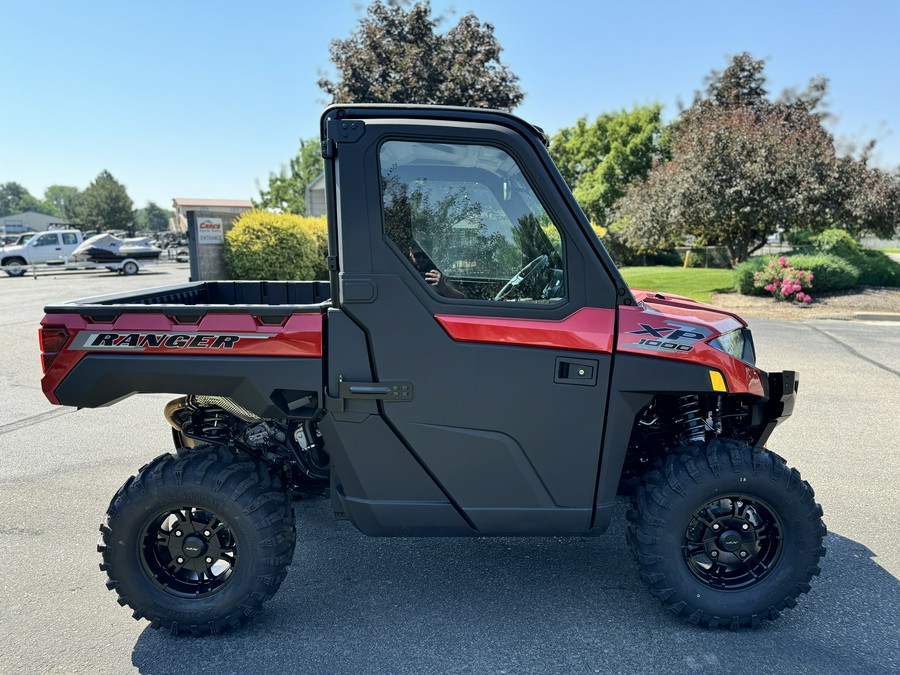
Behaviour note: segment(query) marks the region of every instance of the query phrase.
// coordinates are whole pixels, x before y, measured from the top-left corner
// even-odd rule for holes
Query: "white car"
[[[14,277],[23,275],[28,265],[47,263],[62,262],[70,257],[72,253],[83,241],[83,236],[80,230],[53,230],[37,234],[22,245],[4,247],[0,261],[0,265],[7,275]]]

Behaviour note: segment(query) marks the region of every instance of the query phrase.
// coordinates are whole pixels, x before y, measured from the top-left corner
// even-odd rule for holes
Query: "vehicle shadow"
[[[182,672],[419,673],[507,673],[708,672],[712,669],[755,672],[864,673],[898,672],[899,581],[875,562],[872,551],[840,535],[829,534],[822,573],[798,608],[757,629],[738,632],[702,629],[676,621],[644,588],[622,536],[624,509],[620,508],[608,535],[598,538],[381,539],[364,537],[346,522],[332,522],[327,501],[298,504],[299,537],[294,562],[278,594],[245,628],[226,635],[201,638],[176,637],[146,628],[131,653],[134,667],[149,675]]]

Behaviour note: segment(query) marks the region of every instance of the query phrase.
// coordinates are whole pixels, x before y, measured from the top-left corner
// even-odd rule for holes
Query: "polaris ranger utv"
[[[326,164],[330,281],[203,282],[50,306],[42,323],[43,391],[54,404],[85,407],[105,406],[136,392],[179,394],[164,410],[177,448],[142,467],[113,497],[101,530],[102,567],[121,603],[159,628],[199,635],[239,626],[273,596],[284,578],[295,548],[293,497],[314,492],[329,496],[335,513],[371,536],[596,536],[608,529],[617,493],[632,494],[626,535],[648,588],[676,615],[703,626],[740,628],[776,617],[806,591],[819,569],[825,527],[811,487],[765,446],[774,428],[794,410],[797,374],[759,371],[748,325],[735,315],[685,298],[629,289],[550,159],[543,132],[511,115],[481,109],[366,106],[329,106],[321,120],[321,145]]]

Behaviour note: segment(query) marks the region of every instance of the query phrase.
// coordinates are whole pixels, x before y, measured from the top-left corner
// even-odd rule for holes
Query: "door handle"
[[[388,401],[413,401],[413,386],[411,382],[405,381],[359,382],[350,382],[341,380],[339,386],[339,397],[343,399],[349,399],[353,398]]]
[[[555,364],[554,383],[584,386],[595,386],[597,381],[597,373],[600,363],[596,360],[577,359],[561,357],[557,357]]]

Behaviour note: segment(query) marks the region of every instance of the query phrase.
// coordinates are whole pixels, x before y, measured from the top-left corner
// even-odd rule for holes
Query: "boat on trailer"
[[[101,264],[118,263],[128,260],[143,261],[158,260],[162,252],[160,248],[154,246],[148,237],[120,238],[108,233],[101,233],[86,240],[73,251],[72,255],[76,260]]]

